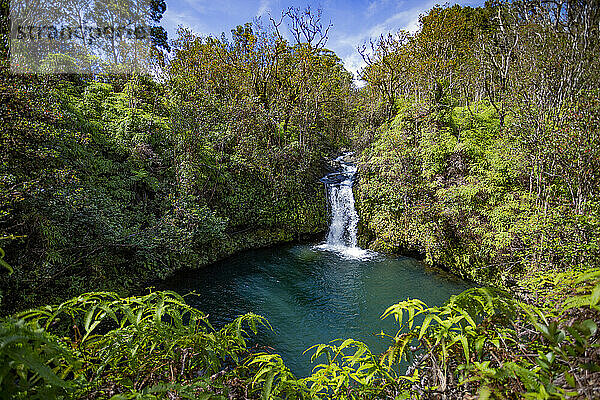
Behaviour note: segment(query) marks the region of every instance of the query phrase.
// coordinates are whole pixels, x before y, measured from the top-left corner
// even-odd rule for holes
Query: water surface
[[[420,261],[409,258],[390,257],[364,251],[357,257],[322,246],[304,245],[286,245],[277,247],[244,252],[202,269],[180,273],[165,283],[166,287],[183,294],[194,291],[200,295],[186,298],[190,304],[209,314],[209,319],[217,328],[231,321],[237,316],[251,311],[269,319],[274,331],[262,333],[257,341],[260,345],[272,347],[299,378],[308,375],[314,366],[310,364],[310,355],[302,353],[312,345],[340,338],[352,338],[366,342],[373,352],[383,352],[390,342],[375,335],[383,330],[394,335],[397,328],[392,319],[381,321],[380,316],[388,306],[408,298],[419,298],[429,305],[441,305],[453,294],[457,294],[470,287],[468,283],[426,268]]]
[[[453,294],[457,294],[469,287],[467,283],[428,269],[422,264],[411,258],[388,257],[357,247],[357,227],[359,218],[356,211],[352,187],[358,168],[346,159],[352,153],[347,153],[333,160],[339,168],[321,179],[327,189],[331,221],[325,242],[318,245],[290,245],[245,252],[198,271],[182,273],[167,282],[167,287],[184,294],[194,291],[200,295],[191,297],[187,301],[209,315],[209,319],[216,327],[220,327],[242,314],[253,312],[268,318],[274,330],[261,332],[257,339],[258,344],[273,348],[298,377],[308,376],[314,366],[310,364],[310,353],[303,354],[310,346],[339,339],[353,338],[367,343],[373,353],[381,353],[389,346],[390,340],[375,335],[382,331],[394,336],[398,328],[391,318],[383,321],[379,318],[389,306],[409,298],[419,298],[430,306],[441,305]]]

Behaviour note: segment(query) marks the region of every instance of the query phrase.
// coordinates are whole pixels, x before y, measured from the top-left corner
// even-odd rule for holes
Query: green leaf
[[[590,306],[592,306],[597,305],[600,301],[600,284],[597,284],[593,289],[590,298]]]
[[[567,311],[569,309],[582,307],[586,306],[590,306],[590,296],[575,296],[567,299],[564,303],[564,307]]]
[[[479,357],[481,358],[483,353],[483,349],[485,342],[487,338],[483,335],[478,337],[477,338],[475,342],[475,349]]]
[[[424,335],[434,316],[433,314],[428,314],[425,318],[423,323],[421,327],[418,339],[420,340]]]
[[[0,266],[1,266],[7,270],[8,270],[9,275],[13,274],[14,273],[14,269],[5,261],[4,261],[2,257],[0,257]]]
[[[264,400],[269,400],[272,389],[272,386],[275,374],[275,370],[270,370],[266,378],[263,389],[262,398]]]
[[[131,309],[128,305],[125,304],[121,305],[120,309],[125,315],[128,322],[132,325],[137,326],[138,321],[136,319]]]
[[[93,318],[96,308],[96,306],[95,306],[87,312],[84,318],[84,328],[86,332],[90,332],[90,328],[91,322]]]
[[[469,346],[467,338],[463,335],[459,335],[458,339],[460,340],[464,353],[467,365],[468,364],[470,363],[469,352]]]
[[[30,370],[44,379],[48,384],[59,387],[65,388],[69,386],[69,384],[61,379],[42,361],[38,355],[28,348],[21,348],[17,351],[11,349],[5,350],[5,354],[14,360],[25,364]]]
[[[411,307],[408,311],[408,319],[409,329],[412,329],[413,324],[414,320],[415,313],[415,309]]]
[[[479,400],[487,400],[490,398],[491,394],[491,393],[490,389],[486,386],[482,386],[479,390]]]
[[[586,327],[589,332],[589,336],[593,336],[597,331],[597,325],[593,320],[589,319],[585,320],[580,324],[585,327]]]
[[[581,365],[582,368],[592,372],[600,372],[600,367],[598,364],[594,363],[586,363]]]
[[[564,372],[565,380],[571,387],[576,387],[576,385],[575,380],[573,375],[568,372]]]
[[[338,350],[341,350],[345,348],[354,343],[354,340],[352,339],[347,339],[339,346]]]
[[[580,275],[575,281],[575,283],[580,283],[591,279],[600,278],[600,269],[595,269]]]

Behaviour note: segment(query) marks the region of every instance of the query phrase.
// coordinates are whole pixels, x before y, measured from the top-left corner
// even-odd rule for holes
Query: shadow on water
[[[310,354],[302,354],[310,346],[340,338],[352,338],[366,342],[375,354],[387,349],[389,341],[376,336],[381,330],[393,335],[398,329],[392,319],[381,321],[380,316],[388,306],[408,298],[419,298],[431,306],[443,304],[452,295],[471,287],[469,283],[428,270],[418,261],[411,258],[383,256],[373,253],[368,257],[352,258],[311,245],[288,245],[278,247],[244,252],[200,270],[182,272],[164,283],[164,287],[184,294],[194,291],[199,295],[186,298],[190,304],[209,314],[209,319],[217,328],[231,321],[237,316],[251,311],[269,319],[274,332],[262,332],[257,339],[259,345],[273,347],[297,376],[307,376],[315,365],[310,365]]]

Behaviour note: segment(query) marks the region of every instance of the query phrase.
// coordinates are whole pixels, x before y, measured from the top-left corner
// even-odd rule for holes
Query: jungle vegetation
[[[231,37],[200,37],[184,29],[170,45],[171,57],[166,63],[163,49],[157,49],[156,62],[164,64],[158,77],[135,75],[2,75],[1,167],[2,247],[15,272],[1,279],[2,307],[5,312],[53,300],[58,292],[64,299],[89,290],[117,290],[124,294],[138,283],[158,279],[183,266],[206,264],[234,251],[321,232],[327,227],[325,200],[319,179],[323,174],[326,157],[347,141],[353,118],[351,105],[351,76],[343,67],[339,58],[316,43],[288,43],[276,32],[250,24],[233,29]]]
[[[360,76],[367,84],[358,90],[337,56],[325,48],[328,28],[322,25],[319,13],[290,9],[281,16],[293,20],[290,43],[279,30],[280,20],[238,26],[230,36],[202,37],[182,28],[167,50],[156,45],[157,76],[10,75],[3,60],[0,165],[0,285],[3,317],[0,327],[0,398],[226,399],[476,399],[529,399],[594,398],[600,397],[600,357],[597,328],[600,297],[600,190],[600,114],[599,101],[600,9],[593,1],[523,1],[486,3],[483,7],[437,6],[421,17],[419,31],[383,36],[359,49],[367,64]],[[319,183],[329,155],[352,145],[360,167],[355,191],[364,245],[386,253],[416,252],[429,262],[481,283],[436,308],[412,298],[391,306],[381,317],[396,319],[399,330],[381,335],[390,345],[384,354],[372,354],[365,344],[350,338],[309,348],[317,364],[311,376],[298,380],[277,355],[248,346],[248,337],[270,325],[264,318],[250,313],[217,330],[177,293],[158,291],[136,296],[136,285],[192,265],[199,266],[237,250],[321,232],[326,228],[325,200]]]

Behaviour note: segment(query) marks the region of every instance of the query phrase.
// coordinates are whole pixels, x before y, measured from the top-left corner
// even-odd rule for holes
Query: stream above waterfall
[[[163,287],[184,294],[195,291],[198,296],[188,296],[187,302],[208,314],[212,324],[219,328],[241,314],[252,312],[266,317],[274,330],[262,330],[256,338],[255,343],[281,355],[287,366],[299,377],[308,376],[315,365],[310,363],[311,352],[304,353],[310,346],[342,338],[352,338],[367,343],[374,353],[380,353],[390,345],[389,339],[376,336],[382,331],[394,335],[398,327],[392,319],[381,320],[380,316],[391,305],[409,298],[419,298],[431,306],[443,304],[451,295],[460,293],[472,285],[450,275],[428,268],[422,263],[412,258],[387,256],[359,248],[356,239],[358,216],[355,211],[352,188],[357,168],[342,157],[336,160],[340,168],[322,179],[328,193],[331,225],[323,243],[282,245],[270,248],[246,251],[199,270],[181,272],[164,283]]]

